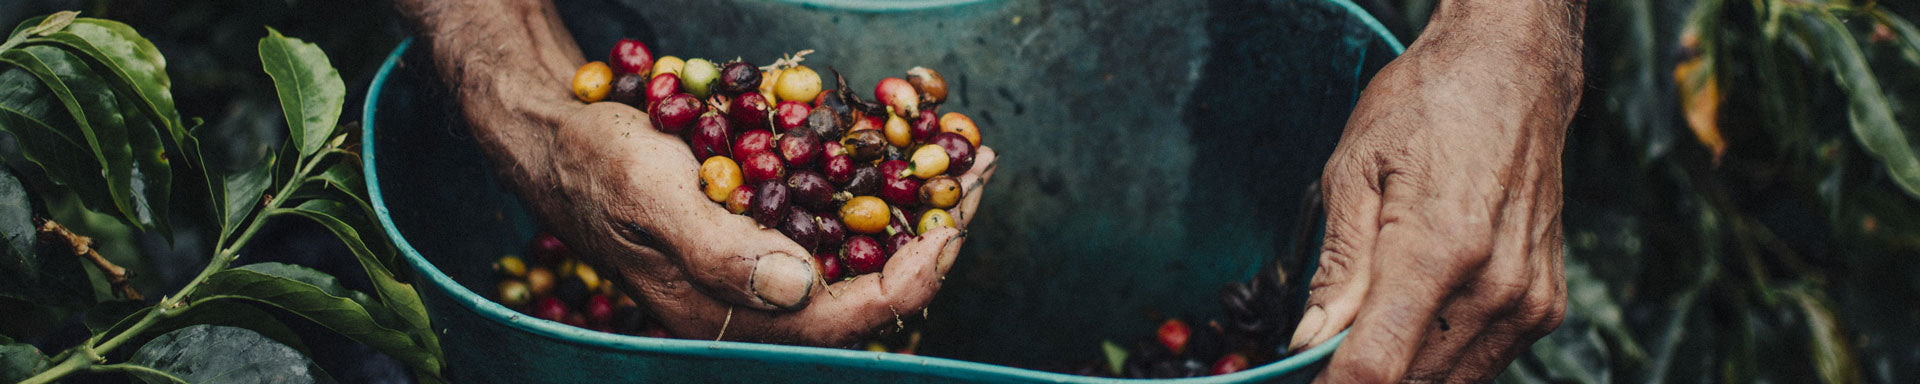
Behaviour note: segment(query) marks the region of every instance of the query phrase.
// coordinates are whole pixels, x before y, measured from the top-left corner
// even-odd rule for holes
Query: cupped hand
[[[1319,271],[1310,284],[1310,300],[1291,344],[1296,349],[1317,345],[1351,327],[1319,382],[1490,382],[1523,350],[1558,326],[1565,313],[1565,280],[1562,272],[1561,155],[1565,130],[1578,103],[1581,78],[1578,46],[1560,50],[1511,50],[1483,39],[1461,19],[1443,20],[1437,14],[1435,24],[1407,53],[1380,72],[1364,93],[1322,178],[1329,219]],[[1453,2],[1454,12],[1474,7]]]
[[[450,86],[474,135],[503,180],[528,204],[536,216],[582,260],[619,278],[622,288],[645,306],[677,337],[843,346],[918,312],[931,300],[958,253],[996,161],[993,150],[981,146],[974,167],[959,178],[964,193],[960,204],[949,211],[957,227],[932,230],[896,251],[878,273],[830,283],[822,279],[809,252],[790,239],[710,200],[700,189],[695,156],[680,138],[655,130],[642,110],[614,102],[584,103],[574,98],[569,86],[575,69],[586,62],[552,8],[545,0],[493,0],[458,2],[400,1],[397,5],[425,31],[435,63]]]

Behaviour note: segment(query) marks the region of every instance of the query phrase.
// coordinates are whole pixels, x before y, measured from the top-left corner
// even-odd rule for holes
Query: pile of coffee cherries
[[[706,196],[734,213],[748,215],[764,227],[776,229],[813,253],[824,279],[831,281],[879,271],[893,251],[934,228],[955,226],[949,210],[960,202],[964,188],[956,178],[971,169],[981,138],[976,124],[964,114],[939,111],[948,97],[948,85],[939,72],[921,66],[879,81],[869,101],[847,86],[845,78],[833,70],[835,88],[825,89],[821,73],[801,63],[805,50],[763,68],[741,60],[719,63],[700,58],[654,57],[642,43],[628,39],[616,44],[607,63],[593,62],[580,67],[573,80],[574,94],[583,102],[615,101],[645,110],[657,130],[683,138],[701,163],[697,177]]]
[[[1290,340],[1298,314],[1287,303],[1297,300],[1301,292],[1282,282],[1276,273],[1262,272],[1246,283],[1234,282],[1224,285],[1219,297],[1225,319],[1212,319],[1200,324],[1178,317],[1163,319],[1151,336],[1138,340],[1129,347],[1107,341],[1102,344],[1103,358],[1039,368],[1080,375],[1142,379],[1158,379],[1230,374],[1275,361],[1288,356],[1282,351]]]
[[[595,269],[576,259],[561,241],[545,232],[534,237],[526,253],[533,262],[515,255],[505,255],[495,260],[492,267],[499,279],[492,299],[514,310],[539,318],[603,332],[666,338],[667,332],[632,299],[624,294],[609,277],[599,275]]]

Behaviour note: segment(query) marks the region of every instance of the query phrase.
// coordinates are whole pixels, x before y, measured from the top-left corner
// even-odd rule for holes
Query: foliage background
[[[1786,44],[1784,66],[1761,68],[1761,47],[1769,45],[1750,12],[1758,0],[1612,0],[1591,2],[1588,25],[1588,87],[1566,149],[1568,275],[1571,306],[1568,321],[1514,365],[1502,380],[1568,382],[1920,382],[1920,306],[1920,209],[1849,132],[1846,91],[1824,70],[1813,46]],[[181,114],[206,117],[214,136],[234,139],[206,144],[209,165],[238,170],[283,139],[272,89],[250,48],[265,24],[325,47],[347,82],[348,111],[355,111],[378,61],[404,34],[387,3],[376,0],[299,1],[35,0],[0,5],[0,23],[65,9],[129,23],[166,53]],[[182,242],[138,235],[104,247],[121,264],[153,278],[136,280],[142,292],[172,291],[199,270],[209,244],[194,241],[196,228],[180,228]],[[355,290],[371,289],[343,248],[320,228],[302,220],[273,224],[262,236],[286,241],[259,242],[251,253],[327,271]],[[1870,46],[1873,22],[1844,17],[1843,24],[1862,41],[1905,131],[1910,131],[1920,93],[1920,67],[1902,64],[1899,50]],[[1676,67],[1708,55],[1723,97],[1714,130],[1726,145],[1720,154],[1694,134],[1681,94],[1699,89],[1676,80]],[[309,344],[318,363],[342,382],[405,381],[405,369],[388,358],[359,359],[371,350],[338,337]],[[1405,42],[1415,38],[1435,0],[1364,0]],[[1909,1],[1794,1],[1815,4],[1850,4],[1910,17],[1920,14],[1920,3]],[[83,327],[35,342],[62,346],[85,336]],[[1794,119],[1772,119],[1783,110],[1794,111]],[[295,329],[304,335],[326,335],[314,329]]]

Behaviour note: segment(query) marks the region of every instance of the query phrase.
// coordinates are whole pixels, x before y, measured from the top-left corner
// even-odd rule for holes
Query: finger
[[[1289,345],[1289,350],[1299,350],[1319,345],[1348,327],[1358,313],[1361,300],[1367,293],[1370,278],[1368,257],[1371,253],[1378,230],[1380,199],[1371,177],[1364,176],[1375,172],[1370,164],[1355,161],[1337,160],[1329,163],[1323,179],[1323,190],[1327,211],[1327,224],[1318,269],[1310,282],[1308,303]]]
[[[1381,228],[1376,239],[1370,265],[1377,277],[1371,279],[1361,312],[1355,317],[1351,334],[1334,356],[1320,382],[1390,382],[1400,380],[1409,368],[1415,351],[1421,346],[1442,302],[1472,277],[1482,274],[1491,259],[1493,227],[1487,218],[1462,217],[1455,206],[1431,204],[1433,190],[1412,172],[1383,182]]]
[[[830,285],[824,293],[816,294],[808,308],[775,319],[772,328],[779,332],[794,335],[802,343],[818,345],[846,345],[857,341],[879,329],[897,326],[903,317],[916,316],[930,302],[941,285],[943,274],[938,264],[943,251],[961,241],[958,230],[940,227],[907,244],[888,260],[880,273],[863,275]]]
[[[984,185],[997,168],[997,158],[992,150],[986,147],[981,147],[982,153],[976,157],[976,162],[973,168],[961,176],[958,180],[965,195],[959,204],[949,210],[949,214],[953,216],[956,226],[963,229],[967,227],[974,217],[983,194]]]

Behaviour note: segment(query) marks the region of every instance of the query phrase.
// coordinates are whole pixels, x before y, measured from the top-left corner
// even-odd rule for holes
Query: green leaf
[[[18,382],[50,368],[50,363],[46,356],[35,347],[29,344],[17,344],[9,342],[0,345],[0,382]]]
[[[66,314],[92,303],[92,290],[80,259],[58,247],[37,243],[37,230],[33,219],[41,209],[37,206],[40,202],[31,195],[10,168],[0,167],[0,237],[4,237],[7,243],[0,255],[0,300],[0,313],[7,314],[8,321],[0,321],[0,333],[21,336],[37,333],[35,328],[44,328],[66,318]]]
[[[63,29],[73,22],[79,12],[75,11],[61,11],[48,16],[35,26],[26,30],[25,33],[38,36],[45,36]]]
[[[335,130],[345,99],[344,84],[338,73],[331,65],[325,53],[316,45],[294,38],[285,37],[276,30],[268,28],[269,35],[259,41],[258,48],[264,70],[272,77],[289,127],[291,140],[303,158],[318,151]]]
[[[282,159],[274,156],[273,152],[267,152],[257,163],[245,170],[226,176],[222,184],[225,191],[223,197],[225,201],[224,207],[225,215],[222,234],[230,234],[237,230],[262,202],[262,196],[274,182],[273,175]]]
[[[313,362],[296,350],[245,328],[208,325],[195,325],[166,333],[143,345],[131,358],[128,365],[148,368],[152,370],[128,369],[122,370],[147,383],[315,383],[319,369]]]
[[[1862,374],[1847,332],[1841,328],[1841,322],[1832,309],[1832,305],[1819,292],[1803,288],[1781,290],[1805,313],[1816,367],[1826,383],[1853,383],[1862,382]]]
[[[50,97],[60,100],[65,109],[65,116],[73,121],[96,163],[88,167],[75,164],[61,164],[65,171],[81,173],[70,177],[104,176],[110,201],[86,200],[89,207],[99,211],[116,212],[131,223],[144,227],[153,227],[156,220],[163,219],[165,201],[151,201],[143,182],[137,193],[133,175],[135,150],[130,146],[128,126],[120,111],[118,100],[108,84],[100,78],[78,57],[61,49],[45,46],[29,46],[0,54],[0,61],[26,69],[42,82],[50,92],[36,97]],[[42,122],[61,119],[48,111],[48,115],[32,117]],[[50,149],[28,147],[23,150],[42,153]],[[158,148],[141,148],[143,152]],[[98,192],[82,196],[99,196]],[[163,192],[158,194],[161,199],[166,198]]]
[[[324,226],[343,242],[352,251],[372,282],[382,301],[405,322],[405,328],[417,343],[436,355],[440,352],[436,334],[432,332],[424,304],[411,285],[400,281],[381,259],[360,237],[361,231],[345,220],[356,216],[350,208],[339,202],[324,200],[308,200],[293,208],[282,208],[268,214],[275,216],[290,215],[306,218]],[[438,369],[429,370],[437,375]]]
[[[1838,86],[1847,93],[1849,99],[1847,115],[1855,138],[1872,155],[1881,161],[1888,174],[1909,196],[1920,199],[1920,158],[1914,151],[1913,142],[1895,119],[1893,108],[1858,44],[1844,23],[1832,13],[1820,8],[1809,8],[1810,16],[1782,18],[1782,26],[1808,38],[1819,51],[1820,58],[1832,73]]]
[[[204,296],[195,303],[227,299],[249,300],[274,306],[312,321],[351,339],[374,348],[416,369],[438,374],[440,363],[436,349],[430,350],[419,344],[406,332],[384,326],[377,318],[378,306],[361,294],[344,288],[331,276],[308,268],[278,263],[259,263],[219,272],[209,277],[196,292]]]

